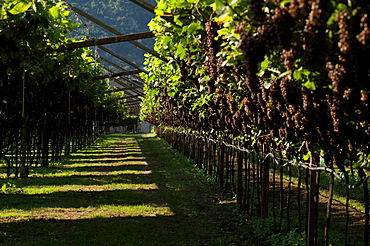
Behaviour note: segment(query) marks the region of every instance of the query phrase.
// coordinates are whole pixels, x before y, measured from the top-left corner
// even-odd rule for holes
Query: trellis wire
[[[265,155],[262,160],[260,155],[257,157],[261,159],[259,162],[260,163],[264,162],[268,157],[272,157],[273,161],[278,165],[283,167],[287,166],[291,164],[302,167],[307,170],[314,171],[324,171],[328,173],[332,173],[342,184],[346,186],[350,189],[354,189],[360,186],[362,183],[370,178],[370,175],[360,177],[360,181],[355,184],[350,184],[340,176],[340,173],[331,168],[318,166],[313,166],[310,163],[300,162],[281,157],[277,157],[274,153],[270,152],[268,153],[263,153]],[[202,139],[206,141],[211,141],[211,142],[223,144],[224,146],[233,148],[233,149],[248,153],[256,152],[257,153],[261,153],[255,149],[248,149],[235,145],[226,143],[225,141],[220,140],[216,140],[206,136],[192,134],[187,132],[179,132],[177,133],[194,136],[193,137]],[[282,164],[278,161],[283,161],[286,162]],[[175,130],[170,130],[173,131]]]
[[[237,202],[242,205],[250,216],[258,216],[264,219],[272,218],[271,222],[275,233],[296,229],[301,233],[306,231],[306,245],[330,244],[329,231],[336,228],[330,226],[333,219],[332,212],[334,189],[334,176],[344,185],[346,192],[344,233],[343,237],[346,245],[349,241],[351,232],[350,223],[351,218],[349,208],[349,191],[358,188],[362,183],[364,188],[365,217],[364,234],[364,244],[368,246],[369,228],[369,209],[367,182],[370,176],[360,175],[358,183],[350,184],[347,173],[343,179],[341,173],[335,170],[332,161],[327,167],[315,166],[313,162],[308,163],[291,160],[292,156],[298,159],[296,153],[288,153],[286,157],[281,154],[275,154],[266,144],[260,149],[255,146],[251,149],[244,148],[234,142],[233,144],[203,136],[156,127],[155,130],[158,136],[165,138],[172,146],[196,161],[199,168],[204,168],[208,174],[214,175],[221,188],[236,194]],[[329,174],[329,184],[328,199],[326,205],[324,221],[319,223],[319,201],[320,175],[321,171]],[[293,187],[292,171],[294,165],[298,176],[298,185]],[[324,230],[318,230],[319,225],[324,225]],[[306,217],[301,216],[306,210]],[[299,220],[293,220],[294,215]],[[289,178],[284,178],[286,174]]]

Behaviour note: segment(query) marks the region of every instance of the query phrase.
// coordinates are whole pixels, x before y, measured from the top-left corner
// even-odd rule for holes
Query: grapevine
[[[369,4],[363,1],[352,2],[344,1],[301,0],[281,1],[185,1],[179,2],[160,0],[157,9],[157,17],[151,22],[151,29],[157,33],[156,50],[173,59],[169,66],[154,57],[148,57],[147,64],[150,74],[146,76],[146,87],[147,97],[144,101],[141,117],[157,125],[176,127],[221,138],[228,137],[234,138],[249,136],[250,140],[262,135],[266,143],[285,141],[285,146],[304,146],[303,156],[309,152],[317,155],[322,152],[335,156],[340,155],[344,158],[334,158],[339,169],[344,167],[346,158],[356,159],[355,151],[366,150],[370,137],[369,95],[370,91],[369,74],[370,64],[360,61],[370,55]],[[164,13],[175,16],[174,22],[169,22],[159,16]],[[162,93],[160,97],[154,97],[156,93]],[[169,38],[173,46],[163,44],[169,44]]]

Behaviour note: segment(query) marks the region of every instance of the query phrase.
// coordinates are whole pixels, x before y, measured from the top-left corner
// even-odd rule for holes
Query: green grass
[[[223,201],[224,197],[212,183],[187,159],[174,150],[164,141],[151,134],[105,135],[91,146],[71,155],[68,159],[56,162],[49,168],[32,168],[30,177],[26,179],[0,179],[0,187],[9,183],[13,184],[14,193],[0,194],[0,245],[6,245],[160,245],[260,245],[251,236],[245,237],[246,228],[241,225],[245,219],[240,214],[237,205],[232,201]],[[6,172],[4,168],[0,168],[0,175]]]
[[[363,199],[363,186],[361,185],[354,189],[350,189],[350,198],[348,202],[350,207],[353,207],[362,212],[366,211],[365,210]],[[333,199],[338,201],[343,204],[347,203],[346,202],[346,189],[345,185],[341,183],[339,179],[335,177],[334,182],[334,192]],[[329,192],[330,174],[326,172],[320,172],[320,194],[329,197]],[[293,182],[298,183],[298,175],[297,166],[293,165],[291,169],[292,174],[291,178]],[[288,169],[284,169],[283,176],[285,180],[289,180],[289,176],[287,170]],[[304,180],[305,175],[303,171],[302,177],[302,181],[301,185],[304,189],[306,186]],[[350,184],[357,184],[358,180],[351,176]],[[351,171],[348,169],[348,174]]]

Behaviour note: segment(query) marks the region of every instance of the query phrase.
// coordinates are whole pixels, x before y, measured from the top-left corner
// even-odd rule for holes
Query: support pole
[[[237,202],[238,204],[242,204],[243,198],[243,152],[239,150],[237,150]]]
[[[306,245],[309,246],[313,246],[317,245],[317,215],[318,189],[318,178],[319,176],[317,171],[311,170],[310,173],[310,183],[309,192],[308,209],[307,228]],[[311,165],[312,163],[312,155],[311,157]]]
[[[27,152],[27,136],[28,132],[27,131],[27,117],[25,113],[25,102],[26,78],[26,74],[25,63],[23,63],[23,76],[22,81],[23,79],[22,94],[22,114],[21,112],[23,123],[22,133],[21,150],[21,163],[19,169],[19,173],[21,178],[25,178],[28,177],[28,167],[26,166]]]
[[[261,218],[263,219],[267,219],[268,217],[268,213],[269,193],[269,158],[266,158],[262,164],[261,162],[261,194],[262,192],[261,201]],[[265,145],[263,145],[263,153],[267,152],[265,149]]]

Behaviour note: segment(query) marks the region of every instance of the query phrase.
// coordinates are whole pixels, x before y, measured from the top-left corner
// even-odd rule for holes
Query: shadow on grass
[[[149,174],[113,174],[106,175],[100,175],[95,174],[87,175],[73,175],[58,177],[59,176],[53,177],[38,177],[30,179],[22,180],[14,180],[20,187],[24,187],[32,185],[44,186],[51,185],[55,186],[74,185],[88,186],[89,185],[96,185],[119,184],[130,184],[134,183],[139,184],[146,184],[151,181],[146,181],[144,178]],[[131,171],[138,171],[140,170],[135,170],[131,169]],[[109,172],[108,168],[105,172]],[[88,172],[92,172],[91,170]],[[104,173],[101,171],[102,174]]]
[[[100,245],[124,245],[147,246],[156,245],[160,246],[171,245],[223,245],[222,242],[215,241],[215,238],[210,238],[206,228],[198,228],[198,225],[188,226],[193,221],[179,220],[176,216],[172,217],[165,216],[147,217],[137,216],[139,217],[105,218],[100,218],[76,220],[42,220],[14,223],[1,226],[0,241],[3,245],[32,245],[36,246],[51,245],[56,245],[60,246],[69,245]],[[32,241],[33,238],[37,238],[37,241]],[[22,227],[23,231],[17,229]]]
[[[108,155],[104,155],[100,154],[96,156],[92,156],[87,158],[85,155],[81,155],[80,157],[76,155],[71,158],[70,162],[75,164],[82,163],[119,163],[123,161],[131,160],[134,161],[143,156],[140,154],[133,154],[129,153],[131,154],[120,154]]]
[[[154,202],[150,197],[149,193],[156,192],[152,189],[150,190],[140,190],[140,193],[135,190],[121,190],[99,191],[85,191],[77,190],[79,191],[68,190],[64,192],[54,192],[49,194],[25,195],[22,194],[9,196],[8,202],[1,202],[0,210],[7,210],[11,209],[22,210],[33,210],[43,208],[78,208],[99,207],[103,205],[114,205],[125,206],[147,204]]]
[[[18,180],[20,185],[46,185],[62,186],[69,185],[80,185],[87,189],[91,186],[92,189],[102,188],[102,190],[74,190],[58,191],[45,194],[30,195],[24,194],[1,195],[0,210],[15,209],[26,211],[32,209],[40,210],[41,214],[43,208],[65,208],[82,210],[86,208],[95,208],[112,205],[119,206],[133,206],[148,205],[168,207],[172,214],[171,216],[163,216],[149,213],[147,217],[139,216],[131,216],[128,212],[108,218],[103,214],[90,219],[60,219],[46,215],[41,219],[25,219],[13,217],[5,218],[5,223],[0,224],[0,244],[5,245],[152,245],[229,245],[255,245],[247,241],[240,242],[241,237],[233,234],[237,233],[233,228],[224,232],[219,230],[219,224],[223,223],[212,207],[213,199],[210,187],[199,181],[193,165],[168,147],[163,141],[150,135],[114,135],[104,137],[104,141],[112,141],[113,148],[101,147],[104,151],[100,150],[98,145],[82,152],[72,157],[65,169],[71,169],[77,173],[100,172],[104,173],[124,170],[139,171],[152,171],[145,174],[72,175],[65,177],[49,177]],[[118,187],[125,184],[137,185],[138,189],[124,189]],[[116,190],[104,190],[104,185],[118,185]],[[123,156],[129,157],[129,164],[122,160],[117,161],[113,160]],[[123,162],[117,166],[107,167],[102,165],[108,162],[115,164]],[[153,184],[157,187],[146,189],[139,186]],[[86,163],[86,167],[72,167],[78,163]],[[106,162],[97,161],[103,157],[113,159]],[[217,209],[226,211],[225,206],[217,205]],[[87,166],[92,163],[103,164],[96,167]],[[136,153],[132,154],[132,145],[137,147]],[[86,157],[90,152],[92,156],[100,152],[98,158],[91,156]],[[123,155],[115,155],[118,149]],[[124,142],[120,143],[121,138]]]

